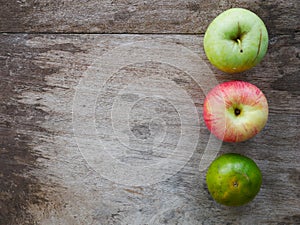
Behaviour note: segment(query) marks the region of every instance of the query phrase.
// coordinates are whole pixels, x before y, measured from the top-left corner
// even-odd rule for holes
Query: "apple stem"
[[[240,48],[240,53],[243,53],[242,44],[240,39],[238,37],[237,41]]]

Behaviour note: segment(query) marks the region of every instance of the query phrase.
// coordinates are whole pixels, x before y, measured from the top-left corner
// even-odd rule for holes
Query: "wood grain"
[[[209,1],[181,0],[167,1],[105,0],[63,1],[40,0],[0,0],[0,221],[0,225],[63,224],[192,224],[281,224],[300,224],[300,157],[299,150],[300,128],[300,71],[299,0],[253,1],[249,0],[239,1],[231,0]],[[268,29],[270,41],[267,55],[257,67],[241,74],[227,75],[212,67],[207,60],[202,47],[203,35],[208,25],[216,15],[231,7],[242,7],[250,9],[262,18]],[[265,94],[268,100],[270,113],[267,125],[261,133],[247,142],[235,144],[221,143],[209,135],[202,118],[202,106],[206,91],[216,83],[235,79],[248,81],[258,86]],[[254,201],[242,207],[229,208],[216,204],[210,196],[205,183],[205,171],[199,170],[199,165],[206,166],[218,153],[237,152],[248,156],[255,160],[262,171],[263,179],[262,188]]]
[[[256,1],[248,0],[244,1],[228,0],[211,1],[177,0],[172,1],[164,0],[147,1],[131,0],[120,1],[108,0],[84,0],[86,1],[76,0],[72,1],[68,0],[55,1],[51,0],[10,0],[12,1],[0,0],[0,32],[66,33],[168,33],[195,34],[204,33],[209,23],[220,13],[226,9],[234,7],[242,7],[250,9],[260,16],[265,22],[270,31],[271,35],[278,34],[282,34],[286,32],[299,31],[299,1],[295,0],[281,1],[283,0],[266,1],[260,0]]]
[[[1,189],[0,220],[2,224],[267,224],[298,224],[300,220],[299,200],[300,196],[299,161],[300,116],[299,93],[299,35],[290,34],[278,35],[271,40],[269,51],[262,63],[253,69],[240,75],[226,75],[210,66],[201,47],[203,36],[189,35],[53,35],[2,34],[0,38],[1,98],[1,138],[0,173]],[[205,94],[199,83],[186,71],[182,71],[181,67],[165,63],[163,55],[177,50],[181,50],[169,57],[180,58],[183,54],[187,59],[187,68],[197,68],[193,57],[195,53],[208,67],[212,76],[219,82],[235,79],[246,80],[260,87],[268,98],[270,109],[270,120],[263,132],[253,139],[240,144],[223,144],[219,154],[226,152],[238,152],[251,157],[257,162],[263,173],[263,184],[260,192],[254,201],[243,207],[229,208],[218,205],[211,199],[205,184],[205,172],[199,172],[199,164],[209,138],[209,134],[202,121],[202,104]],[[183,119],[178,112],[197,111],[199,122],[199,137],[197,145],[188,159],[177,155],[169,163],[178,163],[185,160],[184,166],[177,171],[171,168],[164,171],[170,175],[154,184],[137,186],[127,185],[105,176],[89,163],[93,159],[75,144],[78,136],[74,130],[74,116],[79,115],[89,123],[89,102],[95,98],[94,93],[98,96],[95,102],[95,122],[98,133],[93,136],[88,130],[81,138],[100,148],[98,138],[103,142],[113,157],[128,165],[149,165],[166,157],[177,147],[180,134],[180,127],[184,125],[193,134],[194,124],[180,124]],[[131,59],[131,55],[140,57],[141,62],[122,66],[106,79],[100,90],[92,91],[98,81],[89,82],[86,78],[94,76],[100,80],[106,76],[104,67],[116,66],[119,62]],[[112,129],[112,122],[127,121],[131,130],[123,133],[132,135],[128,146],[123,150],[122,136],[116,136]],[[76,96],[84,83],[86,88],[86,106],[74,107]],[[135,104],[130,109],[129,120],[122,111],[117,111],[118,105],[116,99]],[[171,92],[177,101],[173,102],[164,96],[168,85],[175,85]],[[149,55],[157,52],[153,43],[162,46],[161,52],[154,61]],[[119,47],[127,48],[131,45],[136,47],[127,52],[128,56],[124,60]],[[202,71],[198,72],[206,86],[212,81]],[[165,151],[152,151],[151,146],[158,141]],[[115,62],[104,64],[97,60],[115,56]],[[193,101],[194,107],[180,109],[189,100]],[[106,164],[108,170],[115,170],[116,175],[123,171]],[[189,97],[175,96],[183,90]],[[150,53],[139,56],[146,48]],[[145,43],[138,47],[133,43]],[[150,78],[151,83],[146,82],[145,78]],[[95,153],[94,159],[99,159]],[[171,45],[171,49],[164,48]]]

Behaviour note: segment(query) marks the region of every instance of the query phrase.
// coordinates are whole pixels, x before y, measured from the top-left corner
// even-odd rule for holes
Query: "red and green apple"
[[[263,129],[268,119],[268,105],[266,97],[260,89],[251,83],[242,81],[230,81],[219,84],[211,90],[210,90],[205,99],[203,109],[203,115],[206,126],[216,137],[226,142],[240,142],[245,141],[253,137]]]
[[[210,62],[219,69],[228,73],[237,73],[242,72],[251,68],[258,64],[262,60],[266,53],[268,45],[268,33],[264,22],[254,13],[246,9],[240,8],[233,8],[223,12],[214,19],[207,28],[204,38],[204,50]]]

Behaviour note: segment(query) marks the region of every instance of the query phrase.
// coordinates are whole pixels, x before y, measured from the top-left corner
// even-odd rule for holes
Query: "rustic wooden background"
[[[1,89],[0,102],[0,225],[27,224],[220,224],[300,224],[300,151],[299,147],[300,131],[300,42],[299,27],[300,9],[298,0],[255,0],[236,1],[232,0],[207,1],[185,0],[161,1],[121,0],[60,0],[0,0],[0,85]],[[268,123],[262,133],[247,142],[235,144],[224,143],[219,149],[207,149],[210,136],[202,121],[202,104],[206,90],[215,83],[234,79],[249,81],[262,89],[269,101],[270,114]],[[252,10],[264,20],[269,32],[269,50],[263,61],[254,69],[238,75],[227,75],[213,68],[206,59],[202,45],[203,35],[210,21],[221,12],[232,7],[243,7]],[[202,157],[206,153],[207,164],[214,156],[220,150],[219,154],[227,152],[238,152],[253,158],[262,170],[263,176],[262,188],[255,200],[243,207],[229,208],[216,204],[209,195],[205,183],[205,171],[198,170]],[[108,161],[104,153],[122,163],[123,167]],[[96,127],[97,135],[89,133],[92,126]],[[115,70],[108,78],[103,71]],[[182,148],[182,153],[177,151],[178,146]],[[123,106],[129,111],[123,112]],[[212,139],[216,147],[218,142]],[[150,170],[145,169],[150,164]]]

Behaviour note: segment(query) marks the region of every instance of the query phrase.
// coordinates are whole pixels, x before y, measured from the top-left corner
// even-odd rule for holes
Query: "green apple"
[[[254,13],[246,9],[240,8],[233,8],[223,12],[215,18],[207,28],[204,38],[204,50],[210,62],[219,69],[228,73],[237,73],[248,70],[258,64],[262,60],[266,53],[268,46],[268,33],[264,22]]]
[[[212,162],[207,172],[206,181],[209,192],[216,201],[221,204],[229,206],[240,206],[245,204],[253,200],[258,193],[260,189],[262,181],[262,176],[261,172],[259,168],[253,160],[245,156],[234,153],[228,153],[220,156]]]

